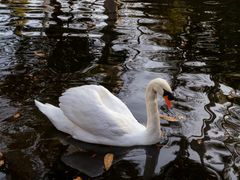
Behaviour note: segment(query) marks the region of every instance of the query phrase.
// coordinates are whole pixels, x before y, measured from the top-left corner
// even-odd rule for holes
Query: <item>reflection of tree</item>
[[[188,7],[187,6],[184,1],[178,0],[174,0],[171,4],[168,12],[167,12],[169,20],[169,21],[166,25],[167,31],[171,34],[176,35],[180,33],[184,32],[185,29],[184,29],[187,25],[188,21],[188,17],[186,13]]]
[[[222,165],[224,171],[234,171],[234,165],[229,161],[235,161],[234,152],[235,151],[234,147],[231,147],[234,143],[233,137],[229,137],[231,142],[227,142],[222,143],[222,140],[226,138],[226,132],[224,129],[223,116],[226,109],[224,103],[228,102],[227,95],[219,95],[222,90],[222,85],[226,85],[230,88],[239,88],[239,71],[238,66],[239,42],[235,42],[239,39],[239,33],[235,32],[236,20],[239,16],[238,9],[236,5],[237,1],[232,1],[226,4],[222,1],[210,2],[206,2],[202,5],[200,1],[196,3],[192,1],[190,3],[194,9],[192,9],[193,13],[190,14],[191,23],[187,31],[181,34],[181,43],[184,61],[182,63],[183,73],[205,74],[210,75],[213,86],[206,86],[205,90],[203,90],[203,93],[207,93],[207,97],[210,102],[203,107],[209,114],[209,118],[203,120],[201,139],[191,141],[191,148],[198,153],[202,163],[217,164],[217,163]],[[224,9],[232,13],[221,13]],[[234,177],[237,173],[228,173]],[[201,66],[194,66],[194,64],[199,64]],[[187,64],[187,60],[192,63]],[[201,4],[200,8],[196,7]],[[220,147],[223,149],[219,152]],[[221,8],[224,6],[228,8]],[[218,156],[222,157],[220,160]],[[213,151],[215,155],[212,155]]]
[[[89,49],[90,48],[89,41],[88,39],[83,37],[81,38],[73,37],[75,38],[63,38],[59,41],[56,44],[54,48],[50,54],[47,61],[50,68],[57,72],[63,72],[61,73],[68,72],[73,72],[81,70],[84,70],[91,62],[94,59],[92,54],[90,54]]]
[[[185,28],[186,27],[189,20],[188,19],[187,9],[190,8],[189,5],[186,5],[185,1],[177,0],[171,0],[173,1],[161,2],[158,1],[154,2],[158,4],[159,5],[151,9],[148,10],[148,4],[146,7],[145,13],[146,13],[151,16],[153,16],[160,21],[156,24],[150,27],[149,28],[157,32],[166,32],[171,35],[177,35],[180,33],[184,32]]]
[[[159,163],[161,163],[161,159],[159,159],[160,148],[154,145],[153,146],[135,147],[127,147],[123,148],[90,144],[77,141],[72,138],[68,139],[64,137],[64,143],[68,144],[68,148],[62,156],[62,161],[65,165],[65,168],[73,171],[71,168],[78,170],[83,173],[91,177],[95,177],[108,178],[116,177],[120,179],[125,178],[136,179],[160,179],[183,180],[187,179],[191,180],[200,179],[208,179],[210,180],[221,179],[218,173],[213,169],[201,162],[196,161],[189,158],[189,142],[185,137],[181,137],[180,141],[176,142],[180,147],[176,154],[176,158],[161,168],[159,174],[155,172],[159,171],[156,168]],[[114,160],[113,164],[111,168],[108,172],[104,173],[103,166],[103,158],[105,154],[110,152],[114,154]],[[190,144],[194,144],[194,142]]]
[[[108,85],[113,88],[121,86],[119,73],[123,69],[119,68],[122,61],[116,66],[106,65],[106,63],[96,64],[92,60],[101,58],[103,45],[102,39],[88,36],[88,27],[84,29],[74,29],[70,27],[71,23],[75,25],[79,22],[83,24],[86,21],[94,21],[94,18],[79,18],[77,22],[72,22],[72,11],[65,13],[60,6],[54,6],[55,10],[52,13],[51,19],[44,17],[33,17],[43,21],[47,24],[43,28],[47,36],[38,36],[30,37],[24,36],[22,32],[27,21],[31,17],[31,13],[27,14],[29,5],[35,6],[26,1],[25,4],[18,4],[18,8],[13,4],[9,5],[9,9],[19,12],[13,15],[14,22],[12,26],[20,37],[13,42],[6,42],[13,45],[11,55],[8,51],[6,59],[10,59],[1,76],[0,95],[9,100],[11,105],[19,107],[18,111],[21,113],[21,120],[14,122],[6,119],[3,126],[1,125],[1,132],[3,128],[6,134],[3,137],[2,144],[7,147],[9,151],[8,156],[9,168],[14,177],[28,179],[24,177],[32,178],[37,176],[41,177],[54,161],[58,161],[58,155],[62,152],[51,150],[51,143],[43,137],[45,132],[49,135],[55,129],[45,118],[45,121],[38,116],[32,109],[36,109],[33,103],[33,99],[46,99],[44,100],[58,105],[58,98],[63,91],[67,88],[88,83],[100,83]],[[70,17],[66,22],[58,17],[61,15],[66,15]],[[95,34],[102,34],[98,29],[94,29]],[[86,68],[92,64],[96,65],[89,70]],[[56,146],[64,146],[57,141]],[[109,40],[106,44],[111,44],[112,37]],[[50,151],[54,153],[51,156],[45,155],[50,153]],[[53,25],[47,26],[48,22],[50,24],[54,21]],[[107,58],[113,54],[109,53],[106,57]],[[49,128],[46,132],[45,126]],[[20,174],[25,171],[27,174]],[[47,150],[42,152],[40,149]],[[19,9],[23,10],[23,12],[17,10]],[[6,3],[11,4],[8,0]],[[94,13],[94,9],[93,11],[88,13]],[[38,148],[43,146],[45,148]],[[19,160],[22,162],[15,162]],[[43,29],[37,29],[38,31]]]
[[[62,37],[64,33],[71,33],[71,29],[69,28],[64,28],[64,25],[67,24],[72,23],[72,21],[74,18],[71,8],[69,12],[65,12],[61,9],[63,8],[61,4],[61,3],[56,0],[50,0],[50,4],[49,5],[54,8],[53,9],[51,13],[52,20],[56,22],[56,24],[50,24],[48,28],[47,28],[45,32],[48,37],[52,37],[57,39]],[[67,20],[64,21],[58,17],[62,15],[68,17]],[[69,5],[72,6],[72,2],[70,1],[69,0]]]
[[[175,159],[171,162],[164,166],[161,170],[159,175],[153,178],[154,179],[181,180],[190,179],[188,180],[205,179],[210,179],[208,180],[217,179],[221,179],[217,172],[209,167],[203,164],[202,162],[200,163],[189,158],[189,151],[188,153],[189,144],[188,140],[184,137],[183,136],[179,142],[179,144],[180,148]]]
[[[33,103],[33,99],[43,99],[54,104],[58,104],[58,98],[63,91],[67,88],[88,83],[100,83],[112,88],[112,89],[121,87],[122,83],[120,76],[122,59],[124,61],[125,52],[117,55],[111,52],[111,42],[114,38],[110,34],[109,38],[89,37],[89,31],[88,27],[81,29],[74,29],[70,27],[71,23],[75,25],[79,23],[85,24],[85,20],[94,22],[95,18],[79,18],[77,22],[72,22],[73,13],[69,12],[64,12],[62,5],[53,0],[52,3],[54,9],[49,20],[47,17],[40,18],[40,21],[46,21],[43,28],[47,37],[43,36],[38,36],[30,37],[24,36],[22,32],[27,21],[31,17],[31,13],[28,14],[27,7],[32,2],[24,2],[27,4],[19,5],[19,9],[24,9],[24,12],[15,15],[17,20],[18,26],[12,25],[21,37],[12,44],[14,50],[11,57],[6,57],[12,60],[5,69],[4,75],[1,74],[1,83],[0,94],[10,100],[11,104],[17,106],[21,116],[21,121],[15,122],[6,120],[4,128],[10,136],[6,138],[4,136],[3,145],[8,146],[4,143],[9,138],[15,142],[10,142],[8,162],[11,164],[9,168],[14,177],[26,177],[20,173],[23,172],[21,165],[27,165],[26,171],[28,178],[32,179],[34,175],[42,176],[49,167],[50,169],[54,161],[59,165],[58,158],[61,154],[60,149],[64,146],[57,140],[58,151],[51,151],[51,143],[43,137],[45,132],[49,135],[55,128],[50,126],[50,122],[42,120],[32,109],[36,109]],[[112,21],[111,28],[105,28],[111,31],[102,31],[105,33],[113,32],[113,25],[115,21]],[[61,19],[59,16],[65,15],[69,17],[67,21]],[[102,33],[97,29],[93,29],[95,34]],[[96,64],[96,60],[100,59],[101,63]],[[107,47],[103,51],[104,41]],[[22,163],[17,163],[16,160],[20,159]],[[13,4],[8,8],[16,8]],[[45,154],[50,154],[50,151],[54,153],[49,156]],[[87,68],[93,64],[95,65],[89,69]],[[49,128],[46,132],[45,126]],[[41,170],[35,168],[37,165]],[[71,5],[73,1],[68,2]],[[94,13],[94,10],[88,13]],[[111,60],[112,64],[108,64]],[[45,13],[46,17],[49,14]],[[47,26],[48,22],[51,25]],[[28,138],[30,133],[31,138]],[[15,158],[16,153],[18,157]],[[44,148],[38,148],[44,146]]]
[[[25,6],[29,3],[28,0],[21,0],[19,3],[19,0],[6,0],[1,3],[5,3],[8,4],[9,8],[10,10],[11,8],[11,15],[18,18],[14,21],[14,28],[15,26],[14,32],[16,35],[21,36],[22,34],[22,30],[24,26],[27,22],[27,19],[25,17],[28,10],[27,6]],[[20,2],[21,6],[17,6],[16,4],[19,4]]]
[[[64,143],[68,144],[68,148],[61,158],[64,164],[87,175],[91,177],[101,176],[105,178],[109,178],[116,177],[117,179],[128,178],[140,178],[149,179],[154,176],[155,172],[156,165],[158,164],[158,158],[160,150],[157,146],[153,145],[154,146],[124,147],[119,147],[105,146],[85,143],[83,142],[77,141],[71,138],[64,138]],[[113,164],[111,168],[108,172],[104,173],[103,160],[104,155],[110,152],[114,154],[114,159]],[[142,158],[138,157],[144,157]]]
[[[88,36],[89,30],[87,26],[85,29],[72,29],[70,24],[83,23],[92,19],[82,17],[78,14],[73,14],[72,12],[73,8],[69,8],[69,12],[65,12],[60,1],[55,0],[51,0],[48,5],[52,7],[52,12],[46,12],[45,17],[50,13],[51,19],[44,17],[45,25],[44,29],[47,37],[23,37],[16,46],[17,51],[15,52],[16,66],[10,69],[12,75],[7,75],[2,86],[1,92],[16,100],[18,99],[25,100],[38,94],[42,94],[39,96],[47,96],[48,93],[57,95],[67,87],[71,87],[68,84],[72,81],[77,82],[73,84],[80,85],[88,79],[94,83],[100,83],[113,89],[117,86],[117,90],[122,85],[120,77],[122,69],[120,64],[124,61],[125,54],[121,53],[115,53],[111,51],[111,42],[116,37],[113,32],[114,24],[116,20],[116,4],[114,10],[110,9],[106,10],[106,14],[109,15],[108,23],[102,32],[104,32],[102,39],[104,43],[96,46],[94,43],[95,41],[102,42]],[[22,7],[27,7],[30,2],[25,1],[17,8],[11,0],[12,5],[7,1],[12,7],[16,8],[15,11],[19,13],[14,16],[19,16],[19,20],[27,21],[28,17],[24,17],[28,9]],[[62,20],[59,16],[61,16],[64,15],[69,19]],[[73,6],[74,1],[69,1],[69,7]],[[24,24],[20,24],[20,29],[24,28]],[[40,52],[43,56],[38,56],[36,52]],[[97,65],[95,60],[97,60],[100,59]],[[39,93],[39,91],[46,92],[43,94]],[[59,86],[58,90],[53,86]],[[75,22],[77,17],[79,21]],[[91,13],[95,13],[93,9]],[[91,22],[95,22],[93,18]],[[70,35],[74,33],[74,37]],[[85,71],[89,72],[84,74]],[[19,10],[25,10],[23,12]],[[57,23],[52,23],[54,21]]]

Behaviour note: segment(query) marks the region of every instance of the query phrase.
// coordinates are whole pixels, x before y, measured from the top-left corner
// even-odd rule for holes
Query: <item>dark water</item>
[[[6,165],[0,168],[0,179],[72,179],[80,176],[84,179],[187,179],[228,179],[235,180],[239,179],[240,169],[240,25],[240,1],[236,0],[201,1],[179,0],[124,0],[115,2],[111,0],[57,0],[44,1],[40,0],[0,0],[0,139],[0,151],[4,154]],[[32,102],[36,99],[57,105],[60,94],[67,88],[87,84],[102,84],[125,102],[139,121],[145,124],[146,118],[144,95],[144,90],[147,82],[156,77],[161,77],[167,79],[173,88],[177,98],[174,104],[174,112],[186,116],[186,120],[175,123],[169,123],[163,120],[161,124],[166,136],[163,140],[166,144],[161,147],[151,146],[145,147],[118,148],[93,145],[76,141],[67,135],[57,131],[44,115],[39,112]],[[103,155],[108,152],[112,152],[115,156],[112,168],[107,172],[103,171]]]

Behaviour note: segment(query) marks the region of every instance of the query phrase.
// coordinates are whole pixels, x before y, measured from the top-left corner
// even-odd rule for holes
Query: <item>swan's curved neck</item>
[[[154,89],[152,84],[150,84],[147,86],[146,93],[146,101],[147,119],[147,131],[153,134],[157,133],[158,135],[160,132],[160,120],[158,108],[157,93]]]

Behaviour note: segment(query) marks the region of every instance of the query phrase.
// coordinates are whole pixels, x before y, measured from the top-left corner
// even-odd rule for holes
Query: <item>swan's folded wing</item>
[[[105,137],[109,138],[110,137],[120,136],[134,131],[142,128],[142,124],[139,124],[127,107],[122,101],[110,93],[108,90],[101,86],[91,85],[68,89],[60,98],[60,107],[64,113],[66,117],[70,120],[75,124],[85,130],[97,136]]]

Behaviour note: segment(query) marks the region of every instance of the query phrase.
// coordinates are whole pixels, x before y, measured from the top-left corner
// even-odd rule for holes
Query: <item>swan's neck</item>
[[[160,135],[160,120],[158,108],[157,93],[154,89],[152,85],[151,84],[147,87],[146,94],[146,101],[147,119],[147,130],[150,134]]]

